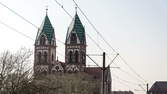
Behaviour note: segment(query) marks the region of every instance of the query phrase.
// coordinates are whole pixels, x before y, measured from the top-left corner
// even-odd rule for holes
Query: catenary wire
[[[115,49],[107,42],[101,34],[96,28],[93,24],[88,18],[86,15],[81,9],[75,1],[73,0],[73,2],[74,2],[76,6],[81,12],[85,17],[89,23],[94,29],[97,33],[98,35],[99,33],[99,35],[103,40],[113,51],[117,53]],[[53,0],[60,6],[61,6],[64,11],[69,15],[69,13],[65,10],[67,9],[64,9],[63,5],[61,5],[57,0]],[[130,71],[133,71],[139,78],[139,74],[137,74],[135,73],[138,73],[131,69],[133,68],[130,68],[130,65],[127,64],[125,64],[129,66],[128,67],[132,70]],[[125,59],[121,58],[123,62],[125,61],[123,60]],[[100,48],[102,51],[101,47]],[[141,75],[140,78],[141,80]],[[71,18],[71,15],[70,16]],[[98,46],[99,46],[99,45],[98,44]],[[119,54],[119,56],[120,56],[120,55]],[[143,79],[142,78],[142,80],[143,80]]]
[[[76,6],[84,16],[87,20],[88,22],[97,33],[98,35],[99,33],[99,35],[102,39],[114,52],[119,53],[109,44],[111,43],[108,43],[102,35],[97,29],[95,26],[94,24],[93,26],[93,24],[82,10],[78,5],[75,0],[73,0],[73,1]],[[121,55],[118,56],[120,56],[122,61],[129,67],[130,70],[131,68],[131,72],[132,70],[134,74],[135,74],[146,83],[146,82],[134,69],[126,62],[124,58],[123,59]]]
[[[5,5],[0,2],[1,6],[2,5],[8,9],[21,18],[27,22],[32,25],[36,28],[39,28],[37,26],[33,24],[22,16],[17,13]],[[18,33],[19,33],[24,36],[30,39],[31,38],[32,41],[33,39],[32,38],[26,35],[13,28],[8,25],[1,22],[1,24],[6,25],[4,26],[8,27],[13,30],[17,32]],[[122,58],[124,62],[125,63],[126,63],[126,65],[127,65],[131,68],[130,69],[134,71],[135,74],[137,74],[138,77],[142,78],[144,80],[139,74],[138,75],[136,71],[135,73],[134,69],[127,64],[124,59]],[[104,37],[102,37],[102,35],[98,32],[97,31],[98,35],[99,33],[100,35],[103,39],[106,43],[107,45],[110,45],[114,52],[116,52],[109,43],[106,42],[108,41],[105,41]],[[68,15],[71,16],[72,19],[72,16],[68,14],[68,12],[63,8],[65,7],[61,6]],[[78,3],[77,6],[82,13],[85,13],[78,7]],[[93,24],[91,25],[97,30]],[[90,21],[87,17],[86,15],[85,15],[88,20]],[[56,1],[57,0],[55,0],[55,1]],[[73,0],[73,1],[74,1],[75,0]],[[76,3],[76,2],[75,1],[75,3]]]
[[[6,27],[14,31],[27,38],[33,41],[35,40],[29,36],[28,36],[25,34],[21,32],[10,26],[6,24],[0,20],[0,23]]]
[[[10,8],[6,5],[1,2],[0,1],[0,5],[1,5],[6,8],[13,13],[25,21],[30,24],[34,27],[39,30],[38,26],[37,26],[30,21],[26,19],[26,18],[22,16],[18,13],[12,9]],[[18,31],[19,33],[19,31],[6,24],[2,22],[1,24],[3,24],[7,27],[10,27],[8,28],[15,30],[13,31]],[[57,41],[63,44],[65,43],[60,40],[56,38]],[[26,37],[28,37],[26,38],[30,37],[20,32],[20,34],[21,34]],[[69,16],[70,16],[70,15],[69,14]],[[32,38],[31,37],[31,39],[32,39]]]

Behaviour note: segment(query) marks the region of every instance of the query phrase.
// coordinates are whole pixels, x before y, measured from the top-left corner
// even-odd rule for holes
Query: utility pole
[[[105,84],[105,68],[106,70],[105,65],[105,52],[103,52],[103,62],[102,75],[102,81],[103,79],[102,88],[102,94],[104,94],[104,90],[105,86],[104,88]]]
[[[106,55],[104,51],[103,54],[103,66],[101,67],[88,55],[85,55],[98,66],[100,67],[102,71],[102,81],[101,86],[102,84],[101,93],[102,94],[106,93],[105,92],[105,73],[106,69],[105,62],[105,57]],[[119,54],[117,54],[108,66],[110,66],[111,63],[112,65],[112,63],[116,58]],[[100,55],[96,55],[92,54],[92,56],[102,56]],[[120,67],[116,67],[114,68],[118,68]]]

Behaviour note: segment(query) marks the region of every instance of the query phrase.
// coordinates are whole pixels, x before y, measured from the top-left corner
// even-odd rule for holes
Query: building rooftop
[[[152,86],[149,91],[150,92],[159,92],[164,91],[162,92],[167,92],[167,81],[156,81]]]

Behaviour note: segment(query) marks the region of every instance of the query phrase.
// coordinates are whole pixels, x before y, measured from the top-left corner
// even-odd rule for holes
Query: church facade
[[[40,27],[36,36],[35,44],[34,63],[34,76],[43,74],[45,75],[49,74],[62,73],[79,73],[83,72],[88,74],[88,75],[92,76],[92,77],[95,81],[96,79],[101,80],[99,83],[102,83],[102,69],[99,67],[86,67],[86,38],[85,29],[77,13],[76,13],[70,25],[67,30],[65,44],[65,62],[63,62],[56,60],[56,43],[55,32],[47,13],[42,24]],[[111,88],[111,81],[110,68],[106,68],[105,73],[105,94],[110,94]]]

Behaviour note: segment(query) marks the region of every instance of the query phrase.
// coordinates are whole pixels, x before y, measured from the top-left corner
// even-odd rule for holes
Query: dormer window
[[[77,38],[75,33],[72,33],[71,36],[71,43],[77,43]]]
[[[40,39],[40,45],[45,45],[45,40],[46,42],[44,35],[42,35]]]

